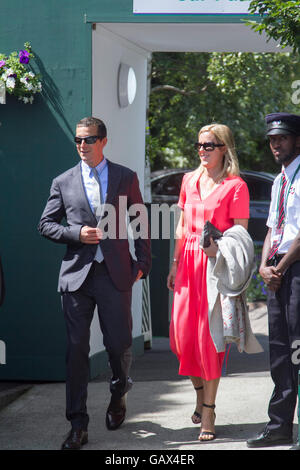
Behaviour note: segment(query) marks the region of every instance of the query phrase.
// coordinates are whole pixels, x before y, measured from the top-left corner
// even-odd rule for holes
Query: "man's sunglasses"
[[[222,147],[226,144],[216,144],[213,142],[208,142],[202,143],[198,142],[194,144],[195,149],[199,151],[201,148],[202,146],[205,151],[210,151],[208,152],[215,150],[216,147]]]
[[[74,138],[74,142],[77,144],[81,144],[83,140],[86,144],[94,144],[97,140],[98,139],[102,140],[101,139],[99,136],[95,136],[81,137],[83,138],[75,136]]]

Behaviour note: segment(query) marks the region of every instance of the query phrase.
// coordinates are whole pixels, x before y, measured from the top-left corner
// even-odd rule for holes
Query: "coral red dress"
[[[234,219],[241,218],[249,219],[249,193],[246,183],[239,177],[235,176],[227,178],[210,193],[205,199],[201,200],[198,188],[198,181],[195,181],[195,172],[186,173],[183,179],[178,205],[184,212],[185,223],[187,224],[186,235],[177,271],[174,289],[174,297],[170,330],[170,345],[172,350],[177,356],[180,363],[179,370],[180,375],[200,377],[206,380],[212,380],[220,377],[225,352],[217,352],[211,337],[209,328],[206,277],[207,257],[199,245],[200,238],[204,224],[208,220],[223,232],[233,226]]]

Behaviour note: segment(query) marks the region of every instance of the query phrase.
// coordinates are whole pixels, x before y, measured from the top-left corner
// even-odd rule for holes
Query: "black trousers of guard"
[[[132,336],[132,326],[131,305],[132,291],[119,291],[112,282],[104,262],[100,263],[94,262],[85,281],[77,291],[62,293],[62,302],[65,318],[67,334],[66,373],[66,416],[74,429],[87,429],[89,418],[86,405],[88,383],[90,375],[89,365],[90,337],[90,327],[96,304],[97,306],[100,325],[103,336],[103,342],[108,354],[110,366],[112,370],[112,377],[110,385],[110,390],[112,394],[112,400],[117,400],[125,394],[131,387],[132,383],[129,374],[132,358],[131,352]]]
[[[295,341],[300,339],[300,261],[297,261],[289,267],[283,277],[280,289],[276,292],[268,292],[269,341],[270,347],[270,362],[271,376],[275,385],[269,404],[268,410],[270,421],[266,427],[271,431],[277,431],[288,436],[292,435],[293,420],[297,401],[298,389],[298,375],[299,365],[295,359]]]

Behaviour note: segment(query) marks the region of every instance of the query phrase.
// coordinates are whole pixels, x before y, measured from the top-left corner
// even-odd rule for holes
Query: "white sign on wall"
[[[248,0],[133,0],[133,13],[136,14],[247,14],[250,3]]]

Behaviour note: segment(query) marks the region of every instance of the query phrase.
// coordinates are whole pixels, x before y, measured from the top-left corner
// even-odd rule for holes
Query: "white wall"
[[[144,186],[145,148],[146,106],[147,64],[148,52],[121,38],[117,35],[106,30],[103,26],[98,25],[93,32],[93,100],[92,104],[93,110],[93,116],[103,119],[107,127],[108,133],[108,143],[103,154],[112,161],[126,166],[136,171],[139,179],[142,195]],[[117,91],[119,63],[123,63],[133,67],[137,81],[137,92],[134,102],[126,108],[119,108]],[[142,320],[142,282],[140,281],[134,285],[132,305],[133,319],[133,337],[140,336]],[[91,329],[91,355],[104,349],[97,316],[95,315]]]

